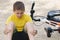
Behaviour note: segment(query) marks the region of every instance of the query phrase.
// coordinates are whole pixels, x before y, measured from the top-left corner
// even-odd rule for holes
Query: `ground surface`
[[[35,14],[33,15],[41,15],[39,16],[43,15],[41,16],[46,16],[48,12],[48,11],[53,10],[57,9],[56,10],[60,9],[60,0],[19,0],[23,2],[24,2],[26,10],[26,13],[29,14],[30,14],[31,4],[32,6],[32,1],[36,1],[34,2],[36,3],[34,8],[35,10]],[[15,1],[18,1],[16,0],[0,0],[0,40],[5,40],[6,39],[4,34],[3,31],[5,27],[5,22],[9,15],[11,15],[13,13],[12,10],[12,6]],[[57,32],[55,32],[53,33],[51,38],[48,38],[46,35],[46,31],[45,33],[44,27],[46,27],[51,26],[44,23],[42,24],[44,25],[36,26],[34,27],[38,30],[38,34],[35,36],[35,40],[60,40],[60,34]],[[54,28],[54,27],[53,26],[53,28]]]

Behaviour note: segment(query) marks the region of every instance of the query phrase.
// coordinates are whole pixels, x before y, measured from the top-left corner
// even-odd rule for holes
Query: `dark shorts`
[[[29,40],[28,34],[23,31],[21,32],[17,32],[13,33],[12,40]]]

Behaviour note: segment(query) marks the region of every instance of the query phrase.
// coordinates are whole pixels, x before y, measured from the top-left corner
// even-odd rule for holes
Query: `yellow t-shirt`
[[[30,16],[26,14],[22,14],[24,15],[20,18],[19,18],[14,14],[10,16],[9,16],[6,22],[6,24],[9,24],[11,21],[14,22],[15,26],[18,32],[19,30],[20,32],[23,31],[24,25],[28,22],[32,22],[32,20]]]

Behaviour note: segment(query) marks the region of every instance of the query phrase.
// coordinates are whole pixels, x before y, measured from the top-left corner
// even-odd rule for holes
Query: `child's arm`
[[[7,25],[6,26],[4,31],[4,35],[5,34],[7,39],[5,40],[11,40],[12,39],[13,27],[14,24],[12,22]]]
[[[32,24],[33,23],[27,22],[25,26],[28,34],[30,40],[34,40],[34,37],[37,33]]]

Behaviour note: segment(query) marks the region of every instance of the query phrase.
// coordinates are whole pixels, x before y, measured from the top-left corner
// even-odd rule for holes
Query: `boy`
[[[6,35],[8,39],[6,40],[34,40],[34,36],[36,33],[35,29],[33,28],[32,21],[31,17],[28,15],[24,14],[25,10],[25,8],[24,3],[23,3],[19,1],[18,1],[14,3],[13,7],[13,11],[14,13],[10,16],[8,18],[6,22],[6,26],[4,32]],[[16,29],[16,32],[13,31]],[[14,32],[14,33],[13,34],[13,32]],[[27,33],[26,34],[26,32],[27,32]]]

